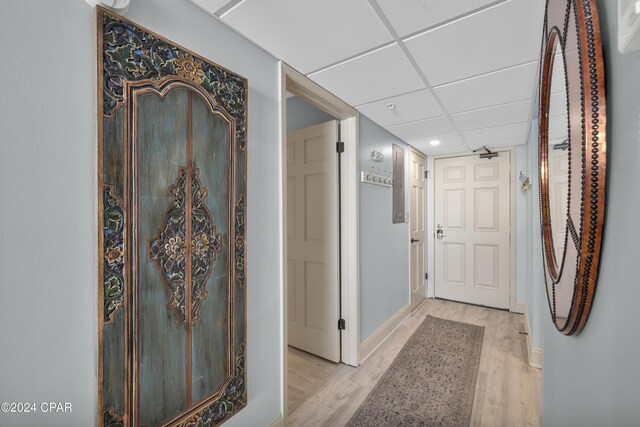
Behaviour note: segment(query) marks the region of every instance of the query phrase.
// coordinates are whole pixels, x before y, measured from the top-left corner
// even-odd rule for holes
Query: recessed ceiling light
[[[390,110],[394,110],[396,108],[396,104],[392,103],[391,103],[387,105],[387,108]]]
[[[440,144],[440,141],[438,140],[434,140],[430,141],[430,143],[432,146],[436,146]]]

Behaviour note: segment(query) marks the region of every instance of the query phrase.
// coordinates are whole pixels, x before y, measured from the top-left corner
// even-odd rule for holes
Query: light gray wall
[[[640,426],[640,401],[638,390],[640,379],[640,364],[637,359],[640,352],[640,325],[637,314],[640,297],[640,264],[638,260],[640,236],[640,223],[637,216],[640,211],[640,193],[637,188],[640,178],[640,85],[638,79],[640,72],[640,50],[622,56],[617,50],[617,1],[597,0],[600,14],[606,65],[607,93],[607,170],[607,201],[605,230],[598,286],[589,320],[583,332],[577,337],[565,337],[554,330],[549,320],[544,321],[543,413],[546,426]]]
[[[540,349],[543,345],[544,321],[550,321],[550,317],[542,267],[542,251],[540,231],[539,197],[538,158],[538,121],[537,117],[532,120],[527,146],[528,156],[527,162],[528,166],[528,173],[531,179],[532,185],[527,194],[526,207],[526,257],[528,261],[526,267],[526,299],[529,321],[532,347]],[[537,101],[533,110],[537,112]]]
[[[82,0],[27,0],[5,3],[0,18],[0,51],[5,59],[0,87],[0,219],[0,341],[2,348],[0,370],[0,402],[72,402],[72,414],[0,414],[0,425],[87,427],[96,421],[97,369],[96,305],[97,301],[96,124],[95,11]],[[280,229],[278,103],[278,61],[185,0],[133,0],[127,17],[248,78],[249,82],[248,141],[248,317],[248,406],[224,426],[266,426],[281,414]]]
[[[409,303],[409,232],[408,223],[392,224],[392,189],[360,182],[360,331],[361,343],[366,340],[394,315]],[[360,119],[360,169],[368,173],[373,166],[377,169],[392,171],[392,143],[401,146],[405,151],[405,206],[408,213],[409,201],[408,183],[409,173],[409,146],[399,139],[361,114]],[[384,153],[384,162],[371,162],[370,153],[375,149]]]
[[[0,219],[0,340],[2,347],[0,370],[0,402],[37,402],[38,411],[41,402],[58,401],[73,403],[72,415],[13,414],[0,413],[0,425],[24,426],[45,425],[90,425],[95,418],[96,380],[96,221],[96,187],[94,14],[87,4],[79,1],[54,2],[40,1],[4,3],[0,21],[0,52],[12,65],[4,67],[0,81]]]
[[[293,97],[288,99],[287,100],[287,114],[286,123],[288,132],[332,120],[335,118],[297,97]]]
[[[526,223],[527,201],[529,197],[529,193],[520,191],[521,182],[519,178],[521,170],[525,175],[528,169],[527,158],[527,145],[520,145],[515,148],[515,164],[511,166],[512,171],[511,176],[511,185],[514,186],[515,222],[513,226],[513,233],[515,233],[515,270],[515,299],[516,303],[524,303],[527,301],[526,286],[526,267],[527,263],[526,250],[527,246],[526,242]]]

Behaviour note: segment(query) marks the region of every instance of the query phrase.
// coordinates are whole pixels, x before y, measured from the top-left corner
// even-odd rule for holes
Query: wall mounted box
[[[405,201],[404,178],[405,160],[404,153],[404,149],[396,144],[392,144],[392,153],[393,175],[392,187],[393,191],[392,201],[393,203],[393,214],[392,223],[405,223]]]

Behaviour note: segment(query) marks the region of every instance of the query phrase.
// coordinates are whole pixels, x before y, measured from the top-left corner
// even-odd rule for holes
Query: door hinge
[[[425,273],[425,280],[428,280],[428,273]]]
[[[339,319],[338,322],[338,330],[345,330],[346,328],[346,323],[345,319]]]
[[[424,178],[427,179],[428,179],[428,177],[429,171],[425,171],[424,174]]]
[[[336,143],[336,149],[337,153],[344,153],[345,149],[345,143],[340,141]]]

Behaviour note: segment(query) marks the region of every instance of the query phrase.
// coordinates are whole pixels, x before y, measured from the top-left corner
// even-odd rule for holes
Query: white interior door
[[[553,216],[551,220],[554,248],[558,264],[562,261],[561,257],[563,253],[567,218],[568,194],[568,151],[558,149],[554,149],[550,144],[548,168],[549,189],[554,188],[550,193],[553,197],[550,198],[550,211]]]
[[[425,263],[426,255],[425,251],[426,245],[426,225],[425,202],[425,181],[426,157],[414,149],[410,149],[410,214],[409,218],[411,247],[410,252],[411,278],[411,308],[412,310],[420,304],[426,297],[426,290]]]
[[[504,309],[510,308],[510,206],[511,200],[510,177],[510,155],[502,152],[498,158],[482,159],[477,155],[435,160],[435,292],[435,297]]]
[[[337,132],[337,121],[331,121],[287,133],[287,181],[288,295],[288,344],[300,349],[335,362],[339,362],[339,334],[337,323],[339,315],[338,220],[338,158],[336,150]]]

